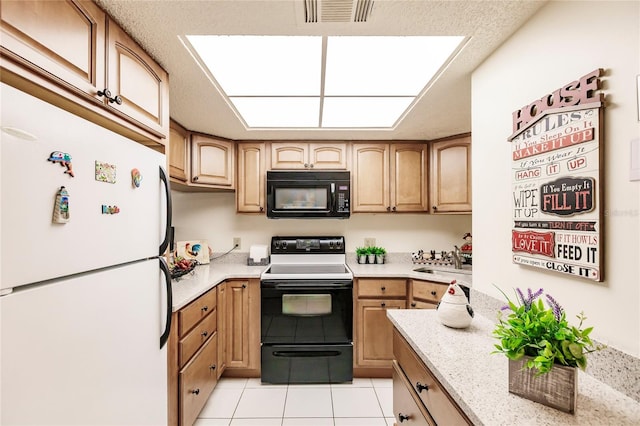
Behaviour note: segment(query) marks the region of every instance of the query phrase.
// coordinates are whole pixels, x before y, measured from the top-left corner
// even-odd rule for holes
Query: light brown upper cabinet
[[[265,143],[244,143],[238,143],[237,150],[237,161],[238,173],[236,199],[238,212],[247,213],[261,213],[265,211]]]
[[[107,32],[108,58],[107,87],[112,93],[111,98],[120,97],[122,102],[113,102],[105,97],[105,103],[134,122],[159,136],[169,134],[169,89],[167,73],[126,34],[115,22],[109,19]]]
[[[430,177],[431,187],[431,213],[471,213],[472,209],[471,174],[471,135],[464,136],[433,142],[431,146],[431,173]]]
[[[206,135],[198,134],[191,134],[191,184],[200,185],[225,189],[235,189],[234,183],[235,143],[227,140]]]
[[[170,177],[181,182],[187,182],[189,174],[188,170],[189,140],[189,132],[175,121],[171,120],[170,124],[169,141],[170,139],[169,160],[169,169]]]
[[[319,142],[315,143],[295,142],[271,142],[271,159],[270,168],[274,170],[319,169],[346,170],[348,162],[347,159],[347,143],[329,143]]]
[[[0,60],[2,80],[25,91],[135,140],[164,145],[169,133],[169,98],[167,73],[128,36],[94,2],[81,0],[56,1],[35,0],[31,1],[4,1],[0,3]]]
[[[427,185],[428,149],[427,144],[413,143],[393,143],[389,144],[375,143],[353,143],[352,179],[353,177],[352,202],[354,212],[428,212]]]
[[[71,86],[79,92],[98,99],[97,91],[104,88],[105,80],[105,50],[106,14],[92,2],[74,0],[62,2],[40,1],[4,1],[0,3],[2,53],[22,62],[26,66],[32,65],[56,78],[60,82]]]

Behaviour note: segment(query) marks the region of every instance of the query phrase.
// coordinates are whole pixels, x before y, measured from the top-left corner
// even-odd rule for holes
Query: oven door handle
[[[342,351],[335,350],[313,351],[304,351],[293,350],[289,351],[273,351],[272,354],[275,357],[299,358],[322,357],[333,357],[342,355]]]

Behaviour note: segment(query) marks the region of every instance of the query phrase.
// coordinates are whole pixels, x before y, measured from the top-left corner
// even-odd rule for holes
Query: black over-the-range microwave
[[[338,171],[267,171],[267,218],[348,218],[350,214],[350,172]]]

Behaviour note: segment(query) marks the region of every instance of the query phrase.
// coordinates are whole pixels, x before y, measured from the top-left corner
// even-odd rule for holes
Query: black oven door
[[[304,280],[288,280],[284,281],[261,281],[261,380],[265,383],[337,383],[348,382],[353,379],[352,305],[353,301],[353,290],[352,281]]]
[[[261,281],[261,343],[266,344],[335,344],[352,342],[352,334],[353,286],[350,280],[285,280],[281,281]]]

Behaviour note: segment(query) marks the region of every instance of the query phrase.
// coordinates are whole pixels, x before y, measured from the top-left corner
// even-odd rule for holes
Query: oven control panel
[[[271,254],[277,254],[314,253],[320,254],[331,253],[345,253],[345,242],[343,236],[333,237],[321,236],[323,237],[307,237],[273,236],[271,242]]]

